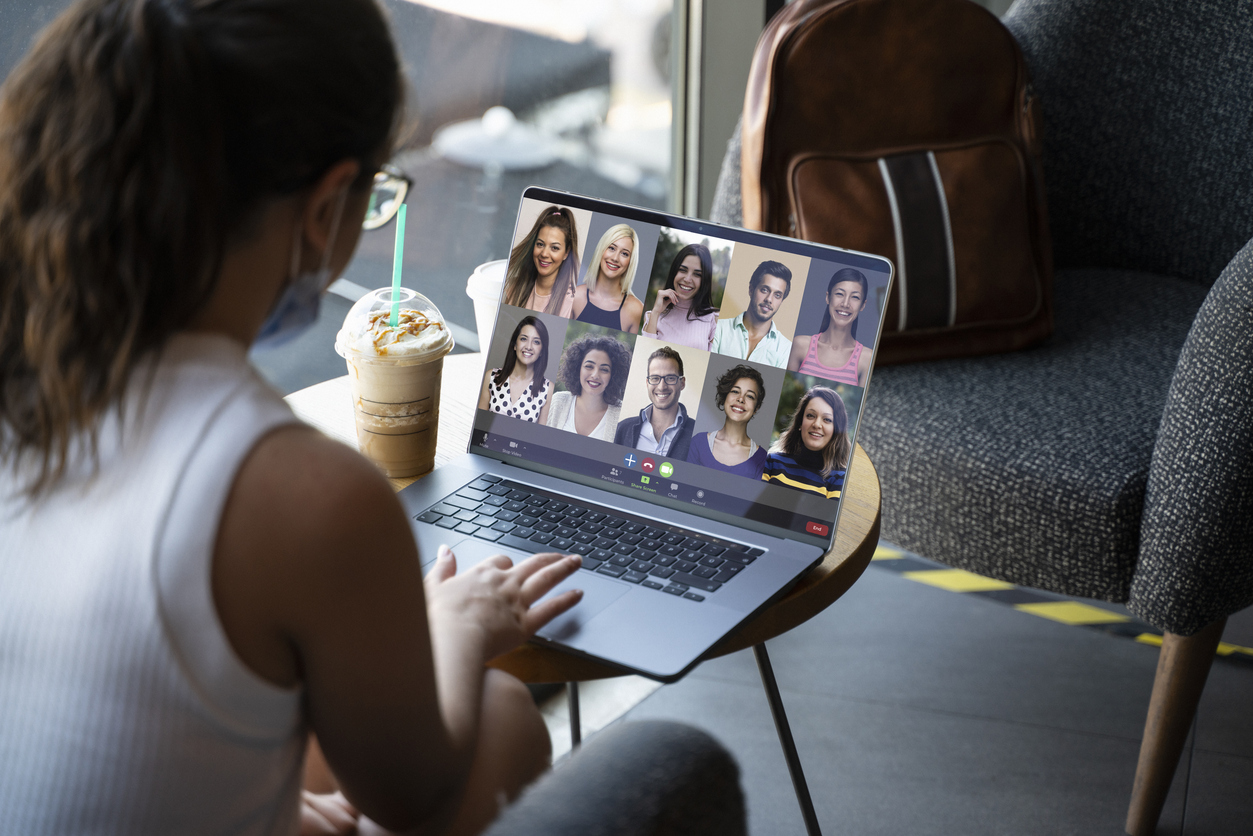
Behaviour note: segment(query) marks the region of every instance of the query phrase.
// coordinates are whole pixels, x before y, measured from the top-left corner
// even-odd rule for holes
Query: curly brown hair
[[[607,405],[614,406],[621,404],[626,385],[631,359],[631,352],[623,343],[611,337],[588,333],[578,338],[564,349],[559,368],[559,377],[568,390],[576,397],[582,394],[581,384],[579,380],[579,370],[587,354],[594,350],[604,351],[610,359],[611,367],[611,376],[603,397]]]
[[[72,440],[82,435],[92,451],[103,413],[119,406],[136,367],[185,327],[213,293],[227,246],[246,237],[269,200],[302,191],[342,159],[356,159],[363,167],[355,188],[366,188],[398,132],[404,82],[383,12],[375,0],[82,0],[47,27],[0,91],[0,358],[0,459],[36,465],[25,491],[36,496],[61,478]]]
[[[718,409],[723,411],[725,402],[736,382],[741,379],[751,379],[757,387],[758,395],[755,409],[759,409],[766,396],[766,390],[763,377],[757,369],[746,365],[737,365],[726,372],[717,380],[715,394],[715,402]]]

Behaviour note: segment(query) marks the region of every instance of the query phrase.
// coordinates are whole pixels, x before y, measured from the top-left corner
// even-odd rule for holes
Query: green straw
[[[399,208],[397,219],[392,288],[392,305],[390,317],[390,326],[394,328],[398,326],[398,317],[399,313],[402,265],[406,214],[406,204],[402,203]]]

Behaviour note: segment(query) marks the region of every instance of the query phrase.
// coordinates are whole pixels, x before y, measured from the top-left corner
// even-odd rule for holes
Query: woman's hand
[[[348,836],[357,832],[359,813],[346,799],[341,793],[319,794],[303,791],[301,802],[301,816],[299,836]]]
[[[424,581],[432,632],[458,631],[482,649],[484,661],[512,650],[550,621],[579,602],[583,594],[581,590],[569,590],[536,606],[537,601],[581,567],[580,556],[551,553],[538,554],[516,565],[505,555],[493,556],[460,575],[456,575],[456,558],[446,546],[441,546],[437,561]]]
[[[662,314],[678,302],[678,293],[672,289],[663,289],[658,292],[654,302],[653,315],[654,322]]]

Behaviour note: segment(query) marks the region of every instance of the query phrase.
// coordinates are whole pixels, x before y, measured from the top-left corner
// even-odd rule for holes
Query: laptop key
[[[520,526],[527,527],[533,527],[539,523],[539,518],[525,513],[521,513],[516,521]]]
[[[547,506],[548,509],[554,512],[559,512],[563,511],[570,506],[568,504],[558,501],[550,501]]]
[[[446,498],[446,503],[459,509],[468,510],[476,510],[482,503],[479,501],[456,496]]]
[[[676,573],[671,579],[671,583],[678,583],[697,588],[709,592],[717,591],[721,586],[721,584],[710,580],[683,573]]]
[[[509,500],[503,507],[509,511],[518,512],[523,512],[526,507],[525,503],[517,500]]]
[[[565,552],[569,551],[575,545],[573,540],[565,538],[557,537],[550,542],[549,544],[554,551]]]
[[[494,496],[504,498],[511,492],[511,489],[501,485],[497,485],[486,490],[488,493]]]
[[[583,556],[581,568],[585,570],[593,571],[602,565],[602,561],[591,558],[587,556]]]
[[[675,574],[674,570],[666,567],[656,566],[648,573],[656,577],[667,579]]]
[[[618,566],[611,564],[604,564],[596,570],[598,573],[608,575],[617,578],[625,574],[627,570],[623,567]]]
[[[653,562],[661,566],[671,566],[676,562],[677,558],[663,554],[653,558]]]
[[[518,527],[514,524],[506,521],[497,521],[490,527],[504,534],[512,532]]]
[[[693,570],[692,574],[697,577],[705,579],[710,579],[716,574],[717,570],[711,567],[701,566]]]
[[[651,551],[655,551],[663,545],[659,540],[653,539],[644,539],[639,545],[643,548]]]
[[[733,561],[741,565],[750,565],[757,557],[747,553],[735,552],[734,551],[727,554],[728,561]]]
[[[495,542],[505,535],[498,531],[494,531],[489,528],[483,528],[476,532],[474,536],[488,541]]]
[[[673,565],[678,571],[685,572],[689,572],[695,568],[699,564],[684,560],[678,560]]]
[[[541,532],[535,534],[530,538],[532,542],[538,543],[546,545],[551,543],[556,539],[550,534]]]
[[[576,534],[578,533],[576,529],[562,525],[557,528],[556,531],[557,536],[565,538],[573,539]]]
[[[662,588],[662,591],[671,594],[678,596],[682,596],[687,591],[687,587],[675,586],[667,586]]]
[[[487,500],[485,500],[485,504],[494,507],[500,508],[507,504],[508,500],[500,496],[489,496]]]
[[[621,576],[621,579],[633,583],[639,583],[647,578],[645,574],[629,570]]]
[[[605,527],[597,523],[588,523],[584,522],[579,527],[580,531],[590,534],[596,535],[603,531]]]
[[[710,580],[720,583],[724,583],[735,577],[742,568],[734,564],[728,563],[725,567],[719,570]]]
[[[659,583],[649,580],[641,581],[640,586],[647,587],[653,589],[660,590],[664,589],[663,584]]]
[[[714,556],[709,556],[702,559],[700,562],[703,566],[716,568],[720,566],[726,561],[721,558]]]
[[[636,560],[631,564],[630,568],[634,571],[647,574],[654,568],[652,564],[644,560]]]
[[[612,549],[613,546],[616,545],[616,541],[612,539],[603,537],[599,537],[593,541],[592,545],[596,548],[601,549]]]
[[[497,521],[491,514],[479,514],[472,522],[482,526],[493,526]]]
[[[532,527],[539,531],[548,533],[557,531],[558,527],[556,523],[542,521],[540,522],[536,522]]]
[[[471,511],[461,510],[453,516],[462,521],[472,521],[479,515],[475,512]]]
[[[504,546],[521,550],[531,553],[537,550],[536,545],[532,543],[528,540],[511,533],[512,534],[504,534],[497,542]]]
[[[598,512],[591,512],[583,516],[584,520],[591,523],[598,523],[605,519],[606,515]]]
[[[453,517],[444,517],[437,521],[435,525],[448,529],[456,528],[462,522]]]
[[[535,529],[522,526],[521,526],[512,533],[517,536],[524,539],[529,539],[537,533]]]
[[[479,502],[485,500],[488,496],[487,492],[469,487],[465,487],[457,491],[454,495]]]
[[[518,519],[520,515],[518,513],[503,509],[498,509],[494,515],[496,519],[509,522],[512,522]]]
[[[458,509],[450,505],[441,502],[432,507],[430,510],[444,516],[450,516],[456,513]]]
[[[636,547],[628,544],[620,543],[616,543],[610,550],[619,554],[631,554],[636,551]]]
[[[414,519],[431,524],[437,523],[441,519],[441,515],[431,510],[429,510],[419,515]]]
[[[620,527],[625,531],[634,535],[644,530],[645,526],[641,524],[632,522],[630,523],[625,523]]]
[[[686,538],[682,535],[676,533],[672,533],[663,538],[663,542],[668,545],[680,545]]]
[[[521,501],[527,501],[531,496],[529,491],[518,489],[516,489],[509,492],[507,495],[510,499]]]
[[[727,549],[722,546],[714,544],[708,544],[701,550],[704,554],[716,556],[724,553]]]
[[[624,567],[630,567],[635,561],[631,556],[618,554],[613,556],[610,561],[612,564]]]
[[[634,554],[639,560],[650,561],[656,557],[656,552],[645,548],[641,548]]]
[[[566,513],[568,517],[580,518],[587,514],[587,509],[576,506],[567,506]]]
[[[704,596],[692,592],[684,593],[682,597],[686,599],[691,600],[698,602],[705,600]]]
[[[499,483],[503,480],[501,477],[491,474],[482,474],[479,478],[482,480],[492,483]]]
[[[486,492],[494,487],[493,483],[483,479],[480,477],[468,485],[469,488]]]
[[[626,534],[618,538],[619,542],[624,544],[635,545],[639,544],[644,539],[636,534]]]
[[[455,529],[457,532],[469,535],[475,534],[481,527],[472,523],[466,522],[462,522],[461,524],[457,525]]]
[[[748,556],[753,558],[758,557],[765,554],[765,550],[758,548],[752,548],[747,551]]]
[[[594,535],[582,532],[580,532],[572,538],[578,543],[586,545],[593,543],[596,539]]]

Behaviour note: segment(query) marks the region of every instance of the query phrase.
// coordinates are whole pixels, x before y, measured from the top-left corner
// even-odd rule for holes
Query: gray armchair
[[[1054,248],[1056,333],[1037,349],[1004,355],[877,369],[859,439],[875,463],[882,483],[884,537],[922,555],[974,572],[1059,593],[1119,602],[1165,632],[1126,828],[1136,836],[1153,833],[1227,616],[1253,603],[1253,173],[1253,23],[1234,0],[1111,2],[1096,0],[1019,0],[1004,19],[1025,53],[1044,112],[1044,161]],[[739,137],[735,137],[725,162],[712,216],[722,222],[739,222]]]

